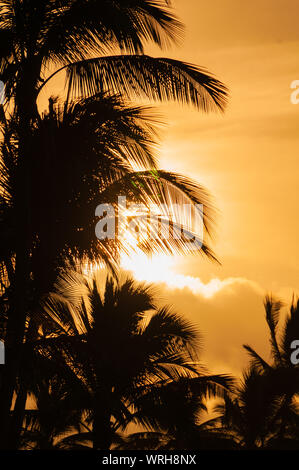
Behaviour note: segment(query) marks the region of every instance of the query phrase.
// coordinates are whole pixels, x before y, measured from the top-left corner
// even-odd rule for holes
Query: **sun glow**
[[[227,285],[229,280],[223,281],[216,278],[211,280],[205,285],[199,278],[175,273],[175,260],[171,256],[165,255],[155,255],[151,257],[146,256],[143,252],[139,253],[135,253],[129,256],[125,255],[122,258],[121,264],[122,268],[132,272],[136,280],[140,281],[164,283],[169,287],[175,289],[182,289],[187,288],[196,294],[199,294],[206,298],[211,298],[224,287],[224,284]]]
[[[177,273],[176,270],[176,260],[173,256],[166,254],[157,254],[149,256],[142,251],[140,247],[143,242],[151,243],[146,228],[146,224],[136,231],[132,225],[132,221],[128,220],[138,214],[134,209],[130,208],[124,212],[122,231],[120,236],[122,243],[120,266],[123,270],[129,271],[137,281],[143,281],[151,283],[162,283],[172,289],[188,289],[195,294],[200,295],[208,299],[212,297],[226,286],[230,284],[230,279],[223,281],[217,278],[212,279],[206,284],[202,282],[200,278]]]

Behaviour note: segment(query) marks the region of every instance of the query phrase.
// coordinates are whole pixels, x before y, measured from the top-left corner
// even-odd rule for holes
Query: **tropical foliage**
[[[0,203],[1,241],[1,321],[6,347],[6,362],[0,396],[0,442],[5,448],[10,440],[10,409],[19,376],[23,345],[29,329],[31,336],[35,334],[31,319],[38,308],[39,298],[50,290],[60,269],[97,258],[116,272],[116,262],[120,247],[119,243],[95,243],[92,233],[95,206],[105,198],[107,202],[113,203],[120,189],[126,191],[132,200],[149,203],[166,194],[170,200],[179,196],[205,204],[209,218],[209,200],[205,191],[183,177],[163,172],[158,181],[150,171],[157,170],[151,147],[154,139],[151,124],[145,120],[144,110],[125,103],[125,99],[140,96],[162,100],[171,99],[192,104],[205,111],[212,109],[223,110],[226,99],[226,87],[205,71],[192,65],[165,58],[155,58],[144,55],[144,45],[149,41],[161,48],[179,38],[182,27],[167,1],[152,2],[145,0],[128,1],[64,0],[2,0],[0,4],[0,78],[5,84],[5,102],[1,109],[1,122],[3,137],[1,147],[1,199]],[[52,78],[65,75],[66,91],[58,99],[51,97]],[[131,187],[136,163],[146,184]],[[159,240],[152,249],[182,249],[176,242],[163,243]],[[48,110],[41,103],[48,99]],[[147,250],[151,245],[143,243],[143,248]],[[174,225],[181,221],[173,220]]]
[[[43,302],[40,315],[36,316],[38,336],[34,342],[28,341],[23,356],[22,368],[25,372],[25,386],[37,405],[37,410],[27,410],[23,442],[36,448],[77,448],[90,445],[97,449],[106,449],[121,442],[123,432],[131,422],[150,430],[159,430],[170,433],[185,432],[185,426],[192,427],[194,419],[194,412],[206,396],[222,395],[232,382],[227,376],[211,376],[205,373],[198,360],[199,336],[193,325],[167,307],[157,308],[152,287],[136,283],[131,279],[125,279],[121,282],[108,278],[104,286],[94,278],[88,281],[83,277],[69,273],[58,282],[55,293],[51,293]]]
[[[163,49],[181,39],[183,27],[174,14],[169,0],[0,0],[0,80],[5,83],[4,103],[0,105],[1,142],[0,147],[0,339],[5,342],[6,362],[0,369],[0,448],[5,449],[225,449],[298,448],[298,367],[290,363],[290,346],[298,333],[299,303],[293,302],[280,336],[278,324],[282,303],[270,297],[265,299],[266,320],[269,328],[272,360],[266,361],[251,346],[245,345],[252,362],[240,383],[226,375],[210,374],[199,360],[201,337],[192,324],[168,306],[160,305],[153,288],[122,277],[119,261],[122,254],[137,249],[147,253],[187,253],[191,249],[186,239],[178,236],[182,229],[193,238],[201,254],[216,261],[210,245],[214,229],[215,211],[211,196],[205,188],[184,176],[160,169],[157,160],[160,120],[150,107],[140,104],[140,100],[181,102],[202,111],[224,111],[227,98],[226,86],[202,67],[164,57],[151,57],[145,53],[148,43]],[[112,239],[98,240],[95,235],[96,206],[108,202],[113,208],[120,235]],[[121,218],[118,210],[118,196],[126,196],[127,202],[144,208],[137,214],[142,228],[132,241],[126,232],[132,212]],[[194,221],[176,207],[187,204],[203,206],[203,234],[198,233]],[[150,227],[145,213],[154,203],[158,208],[161,233],[150,241],[145,235]],[[217,400],[213,415],[208,412],[210,399]],[[94,275],[96,265],[100,266],[101,278]],[[64,81],[65,87],[54,97],[55,91]],[[93,276],[86,275],[86,266],[92,267]],[[163,235],[167,227],[171,229],[169,238]]]

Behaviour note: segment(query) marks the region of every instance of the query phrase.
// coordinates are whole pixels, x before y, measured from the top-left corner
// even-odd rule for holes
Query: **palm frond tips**
[[[293,299],[293,300],[283,326],[282,333],[280,341],[280,348],[282,352],[282,355],[286,363],[288,363],[290,358],[291,345],[293,341],[298,339],[299,335],[299,303],[298,299]]]
[[[272,367],[253,349],[253,348],[246,344],[242,347],[248,352],[252,359],[251,360],[252,365],[257,369],[262,371],[264,370],[268,370]]]

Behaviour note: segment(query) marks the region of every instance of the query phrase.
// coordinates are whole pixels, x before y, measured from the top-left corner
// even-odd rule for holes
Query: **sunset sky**
[[[167,124],[163,132],[160,160],[160,167],[183,173],[201,182],[210,190],[220,211],[217,235],[213,247],[222,265],[218,266],[195,256],[171,260],[163,259],[147,265],[144,259],[130,263],[139,279],[152,280],[154,271],[156,280],[166,282],[160,293],[161,297],[198,323],[204,337],[203,356],[211,370],[239,372],[246,363],[246,354],[240,350],[243,343],[250,343],[263,353],[267,353],[266,331],[262,303],[263,294],[270,291],[289,302],[294,291],[299,291],[298,248],[299,221],[297,216],[299,164],[299,105],[290,104],[291,82],[299,78],[299,2],[295,0],[254,0],[248,3],[237,0],[217,0],[203,3],[196,0],[176,0],[174,4],[176,11],[187,27],[183,44],[166,51],[164,55],[194,63],[207,68],[226,84],[230,91],[229,106],[224,116],[212,114],[207,116],[188,108],[170,104],[159,106]],[[159,50],[147,49],[151,55],[162,55]]]
[[[244,450],[250,455],[259,450],[278,451],[299,450],[299,85],[299,0],[41,0],[0,0],[0,212],[2,256],[0,260],[0,389],[0,451],[39,450],[49,453],[91,450],[94,457],[102,455],[101,465],[156,463],[194,463],[204,450],[208,463],[218,450],[221,460],[226,452]]]
[[[161,144],[158,156],[161,168],[182,173],[198,181],[209,189],[219,210],[217,234],[212,246],[222,266],[193,255],[172,259],[164,257],[150,261],[139,255],[123,262],[123,267],[133,271],[137,279],[158,282],[161,301],[171,304],[198,324],[204,338],[203,358],[212,371],[240,373],[248,358],[241,348],[242,344],[249,343],[261,353],[267,354],[267,336],[263,308],[263,296],[270,292],[290,303],[294,291],[299,293],[298,243],[299,221],[297,215],[299,168],[299,106],[291,103],[291,83],[299,78],[299,0],[253,0],[247,3],[236,0],[215,0],[209,3],[196,0],[173,0],[175,11],[186,27],[184,39],[181,44],[161,52],[158,48],[148,47],[145,52],[154,56],[166,56],[203,66],[226,84],[230,93],[229,103],[225,114],[203,114],[189,107],[168,103],[154,105],[166,124],[161,131]]]

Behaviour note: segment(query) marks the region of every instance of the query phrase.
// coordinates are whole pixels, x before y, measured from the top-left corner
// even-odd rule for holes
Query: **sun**
[[[132,272],[136,280],[140,281],[155,282],[167,282],[172,274],[173,276],[172,269],[174,266],[174,262],[173,258],[169,255],[164,255],[166,254],[148,256],[138,249],[130,255],[123,255],[121,261],[121,265],[123,269],[127,270]]]
[[[216,278],[212,279],[206,284],[202,282],[200,278],[178,273],[177,270],[177,258],[169,254],[157,254],[149,255],[144,253],[139,246],[140,240],[147,238],[142,231],[138,232],[137,236],[127,224],[124,224],[123,230],[121,235],[122,239],[122,243],[125,248],[121,251],[120,267],[124,270],[130,272],[137,281],[153,283],[162,283],[171,289],[187,289],[194,293],[202,296],[208,299],[213,297],[218,292],[224,287],[224,282]],[[130,216],[135,215],[135,213],[129,211],[126,216]]]

